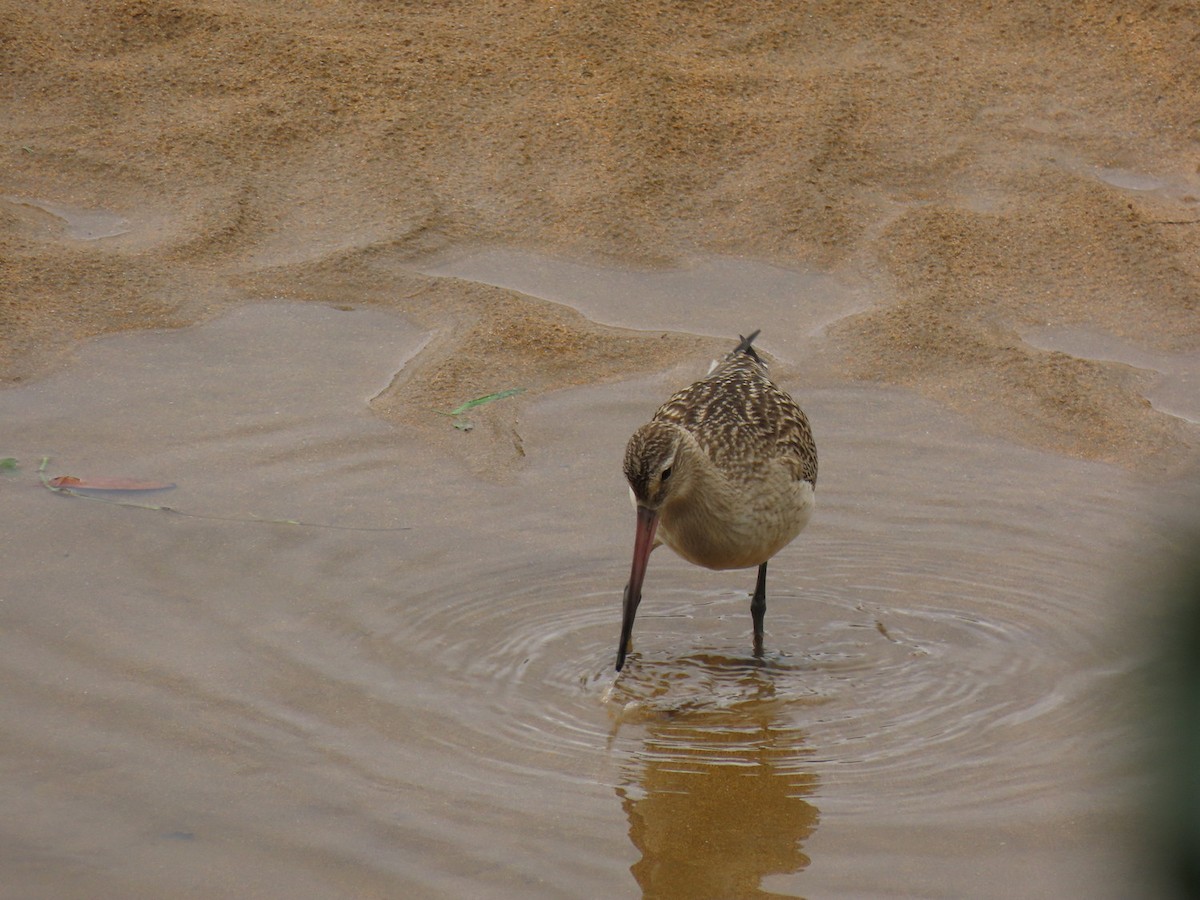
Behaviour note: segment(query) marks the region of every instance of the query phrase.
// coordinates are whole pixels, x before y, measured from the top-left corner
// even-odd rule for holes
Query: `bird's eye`
[[[669,478],[672,472],[672,468],[669,466],[663,469],[660,475],[660,480],[664,482]]]

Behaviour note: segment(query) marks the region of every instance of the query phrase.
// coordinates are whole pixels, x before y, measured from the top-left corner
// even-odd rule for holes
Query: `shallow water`
[[[61,226],[65,237],[78,241],[92,241],[124,235],[131,230],[131,223],[121,216],[108,210],[85,208],[39,199],[0,195],[0,202],[37,210],[48,215]]]
[[[1022,336],[1025,341],[1039,348],[1064,352],[1076,357],[1121,363],[1151,373],[1154,381],[1146,396],[1156,409],[1192,423],[1200,423],[1200,352],[1163,352],[1140,346],[1096,328],[1075,327],[1071,328],[1045,328],[1030,330]]]
[[[761,328],[765,333],[760,341],[780,347],[780,335],[811,336],[835,320],[870,307],[871,301],[867,286],[823,273],[805,272],[732,257],[706,257],[680,269],[641,271],[584,264],[511,249],[490,248],[429,261],[421,270],[427,274],[482,282],[569,305],[596,322],[645,330],[672,330],[726,337]]]
[[[5,564],[0,580],[0,755],[5,767],[0,853],[6,896],[571,897],[916,896],[1130,896],[1125,868],[1137,727],[1111,708],[1138,655],[1120,640],[1119,573],[1137,560],[1152,521],[1134,480],[1116,469],[1036,452],[980,435],[965,422],[903,391],[839,383],[803,365],[788,384],[811,417],[823,455],[817,514],[808,530],[769,567],[766,660],[749,655],[748,572],[707,573],[659,551],[651,563],[630,664],[619,679],[611,672],[633,525],[618,461],[627,435],[675,385],[661,376],[531,398],[519,421],[527,458],[514,483],[482,482],[406,433],[372,418],[367,401],[423,346],[424,333],[384,312],[281,303],[250,306],[196,329],[110,338],[86,345],[68,370],[0,396],[6,446],[22,469],[2,477]],[[45,455],[48,475],[123,476],[176,482],[171,492],[83,499],[44,490],[35,471]],[[771,337],[786,358],[790,334],[813,335],[828,314],[815,310]],[[693,330],[719,332],[725,321],[698,315]]]

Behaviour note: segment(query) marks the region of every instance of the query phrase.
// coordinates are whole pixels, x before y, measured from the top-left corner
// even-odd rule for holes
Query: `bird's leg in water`
[[[765,587],[766,579],[767,563],[763,562],[758,569],[756,586],[751,603],[751,611],[753,626],[754,655],[760,658],[763,654],[764,620],[766,605]]]

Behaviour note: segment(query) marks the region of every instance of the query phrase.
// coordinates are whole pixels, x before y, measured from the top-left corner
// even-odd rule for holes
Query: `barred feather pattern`
[[[753,479],[759,462],[764,458],[776,459],[787,467],[797,481],[808,481],[815,489],[818,469],[817,451],[808,418],[790,395],[773,383],[768,376],[766,364],[752,348],[754,333],[726,357],[709,375],[674,394],[654,414],[652,421],[675,424],[690,432],[705,453],[726,477],[741,482]]]

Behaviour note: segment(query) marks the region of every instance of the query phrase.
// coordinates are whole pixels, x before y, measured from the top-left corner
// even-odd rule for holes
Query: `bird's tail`
[[[752,347],[752,343],[760,333],[760,328],[747,337],[739,335],[740,341],[739,345],[722,360],[712,360],[707,373],[711,374],[724,362],[729,362],[736,359],[743,354],[747,355],[765,370],[766,364]]]
[[[757,329],[748,336],[743,336],[739,335],[740,342],[736,348],[728,354],[727,359],[732,359],[736,357],[740,354],[747,354],[757,362],[761,363],[762,361],[752,346],[753,342],[761,332],[761,329]]]

